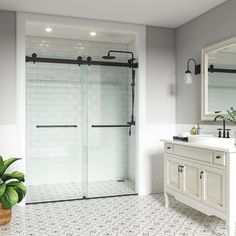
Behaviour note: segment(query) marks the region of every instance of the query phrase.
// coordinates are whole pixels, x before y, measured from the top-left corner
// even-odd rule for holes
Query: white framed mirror
[[[222,114],[226,114],[225,111],[231,107],[236,107],[236,37],[230,39],[211,45],[203,49],[202,52],[201,76],[202,80],[202,112],[201,116],[202,120],[213,120],[216,115],[216,112],[222,112]]]

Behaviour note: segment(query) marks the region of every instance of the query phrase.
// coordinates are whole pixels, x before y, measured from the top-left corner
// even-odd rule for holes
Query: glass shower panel
[[[106,66],[90,66],[88,69],[88,193],[87,197],[99,197],[131,194],[135,194],[135,178],[130,178],[132,172],[129,164],[134,164],[131,159],[133,159],[133,155],[130,151],[130,140],[134,138],[129,136],[129,128],[120,126],[127,126],[127,122],[130,121],[131,101],[131,85],[131,69],[129,68]]]
[[[76,65],[57,64],[45,63],[27,63],[26,70],[26,133],[27,179],[28,191],[26,203],[65,200],[82,198],[86,193],[86,187],[87,174],[81,170],[87,168],[82,156],[87,155],[86,151],[87,147],[86,133],[81,128],[87,124],[86,118],[87,108],[87,78],[83,68]]]

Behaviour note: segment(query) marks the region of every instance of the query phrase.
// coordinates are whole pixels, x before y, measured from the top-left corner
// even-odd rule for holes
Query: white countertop
[[[163,139],[160,141],[168,143],[181,145],[193,147],[207,149],[219,151],[228,152],[236,152],[236,146],[234,147],[225,147],[209,145],[203,145],[203,144],[187,142],[175,140],[167,139]]]

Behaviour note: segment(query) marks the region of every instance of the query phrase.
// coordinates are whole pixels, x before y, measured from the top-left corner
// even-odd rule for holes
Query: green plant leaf
[[[2,176],[10,165],[16,161],[22,159],[20,158],[10,158],[4,161],[4,165],[1,171],[0,176]]]
[[[10,208],[18,203],[18,195],[15,189],[13,188],[15,187],[7,186],[5,192],[1,198],[1,203],[2,201],[3,208]]]
[[[18,197],[18,203],[20,203],[23,199],[25,196],[25,194],[20,190],[21,189],[15,188],[16,193],[17,191]]]
[[[15,179],[23,182],[25,181],[24,177],[25,177],[23,173],[18,171],[15,171],[9,174],[3,174],[1,178],[3,180],[1,181],[6,181],[11,179]]]
[[[6,184],[5,183],[1,183],[3,184],[0,184],[0,197],[2,197],[5,192],[6,188]]]
[[[233,122],[235,122],[236,121],[235,118],[236,118],[233,112],[232,107],[230,110],[226,110],[226,111],[228,114],[229,115],[229,119]]]
[[[2,171],[4,166],[4,162],[2,156],[0,156],[0,174]]]
[[[13,181],[8,183],[7,182],[7,186],[12,187],[19,189],[23,192],[24,196],[26,193],[26,188],[21,182],[17,181]]]

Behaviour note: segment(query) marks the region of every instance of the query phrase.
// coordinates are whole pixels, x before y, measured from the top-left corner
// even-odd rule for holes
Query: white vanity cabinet
[[[226,220],[229,236],[233,236],[235,231],[236,213],[236,148],[230,148],[232,149],[205,146],[181,142],[179,141],[171,141],[165,140],[164,169],[164,190],[166,205],[168,208],[169,201],[168,194],[173,195],[178,200],[208,215],[214,215]]]
[[[201,166],[200,164],[187,161],[185,161],[183,162],[182,163],[181,173],[182,177],[182,192],[186,195],[193,198],[198,199],[202,198],[201,197],[201,180],[199,177],[200,174],[201,176]]]
[[[202,169],[203,176],[202,179],[202,201],[208,205],[220,210],[225,211],[225,188],[226,184],[225,179],[225,170],[223,170],[216,168],[205,166],[203,166]]]
[[[203,164],[196,163],[191,161],[182,161],[178,158],[174,157],[165,157],[165,177],[166,183],[165,187],[175,190],[192,198],[200,200],[211,206],[224,210],[225,206],[224,191],[225,193],[225,171],[217,168],[206,166]]]
[[[181,189],[181,177],[180,172],[181,160],[170,158],[166,157],[165,162],[166,182],[166,186],[169,188],[180,191]]]

